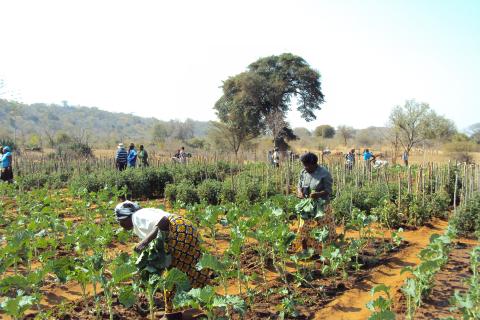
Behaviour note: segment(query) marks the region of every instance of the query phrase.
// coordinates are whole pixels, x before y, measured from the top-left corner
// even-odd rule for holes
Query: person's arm
[[[322,177],[321,182],[318,186],[322,189],[311,193],[310,197],[314,199],[320,199],[318,198],[328,197],[332,194],[332,190],[333,180],[331,174],[327,171],[326,176]]]
[[[130,162],[133,160],[135,155],[134,154],[133,150],[130,150],[127,155],[127,161]]]
[[[137,253],[139,253],[145,249],[151,241],[152,241],[157,237],[159,230],[164,231],[168,231],[169,229],[169,225],[170,223],[167,217],[163,217],[159,222],[153,229],[146,237],[146,238],[136,245],[134,249]]]
[[[297,186],[297,197],[302,198],[304,198],[302,188],[303,170],[300,174]]]

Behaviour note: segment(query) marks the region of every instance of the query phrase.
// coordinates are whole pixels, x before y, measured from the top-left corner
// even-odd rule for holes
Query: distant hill
[[[29,105],[0,99],[0,138],[16,139],[17,144],[28,145],[40,145],[47,146],[52,139],[56,139],[63,134],[82,139],[93,145],[101,147],[112,147],[119,141],[126,143],[133,141],[141,143],[146,143],[152,141],[155,126],[160,126],[168,139],[182,135],[188,138],[205,136],[209,126],[209,122],[196,121],[188,119],[184,122],[174,120],[168,121],[162,121],[155,118],[145,118],[129,114],[104,111],[97,108],[39,103]]]

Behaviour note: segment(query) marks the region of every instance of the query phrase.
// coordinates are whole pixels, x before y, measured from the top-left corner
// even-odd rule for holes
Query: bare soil
[[[455,290],[465,292],[467,288],[464,282],[467,278],[471,276],[470,263],[470,253],[475,245],[460,241],[457,242],[449,255],[449,260],[443,269],[436,274],[432,291],[428,297],[424,300],[421,306],[417,311],[415,315],[415,319],[423,320],[438,319],[446,318],[451,316],[457,319],[461,319],[461,313],[457,311],[450,311],[451,305],[448,300],[453,296]],[[398,319],[404,319],[406,304],[400,292],[397,296],[401,298],[397,301],[396,310],[398,314]]]

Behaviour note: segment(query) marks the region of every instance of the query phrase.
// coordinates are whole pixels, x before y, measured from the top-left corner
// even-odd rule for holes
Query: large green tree
[[[334,127],[326,124],[325,125],[321,125],[316,127],[314,131],[315,135],[318,137],[329,138],[333,138],[336,132]]]
[[[245,125],[250,127],[246,129],[250,134],[271,133],[274,141],[279,141],[280,135],[290,126],[286,120],[286,114],[292,107],[292,99],[295,98],[296,106],[302,117],[307,121],[316,120],[315,111],[320,110],[320,104],[324,102],[324,96],[321,90],[320,76],[319,72],[311,68],[304,59],[289,53],[262,58],[249,65],[246,71],[226,80],[222,87],[224,93],[214,106],[221,122],[226,123],[238,117],[244,120]]]

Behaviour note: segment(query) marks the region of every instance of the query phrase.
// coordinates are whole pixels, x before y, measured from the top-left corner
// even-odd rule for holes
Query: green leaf
[[[18,318],[22,316],[26,310],[28,310],[36,301],[35,297],[31,296],[24,296],[21,294],[14,298],[7,297],[0,305],[1,308],[9,315],[13,316],[14,318]]]
[[[386,310],[384,311],[376,312],[371,315],[368,319],[369,320],[394,320],[396,319],[396,315],[392,311]]]
[[[188,276],[183,272],[176,268],[172,268],[164,273],[163,276],[165,283],[164,285],[166,289],[167,290],[171,291],[175,287],[178,293],[180,291],[185,291],[189,289],[190,289],[190,284]]]
[[[371,289],[371,294],[372,296],[377,293],[382,292],[386,293],[388,297],[390,293],[390,287],[385,285],[386,284],[379,284]]]
[[[119,291],[118,298],[119,302],[127,308],[131,307],[135,304],[136,300],[136,295],[132,286],[124,286],[119,289]]]
[[[226,266],[221,262],[214,256],[210,254],[206,253],[204,253],[199,261],[196,266],[197,270],[210,269],[216,272],[222,272],[226,270]]]

